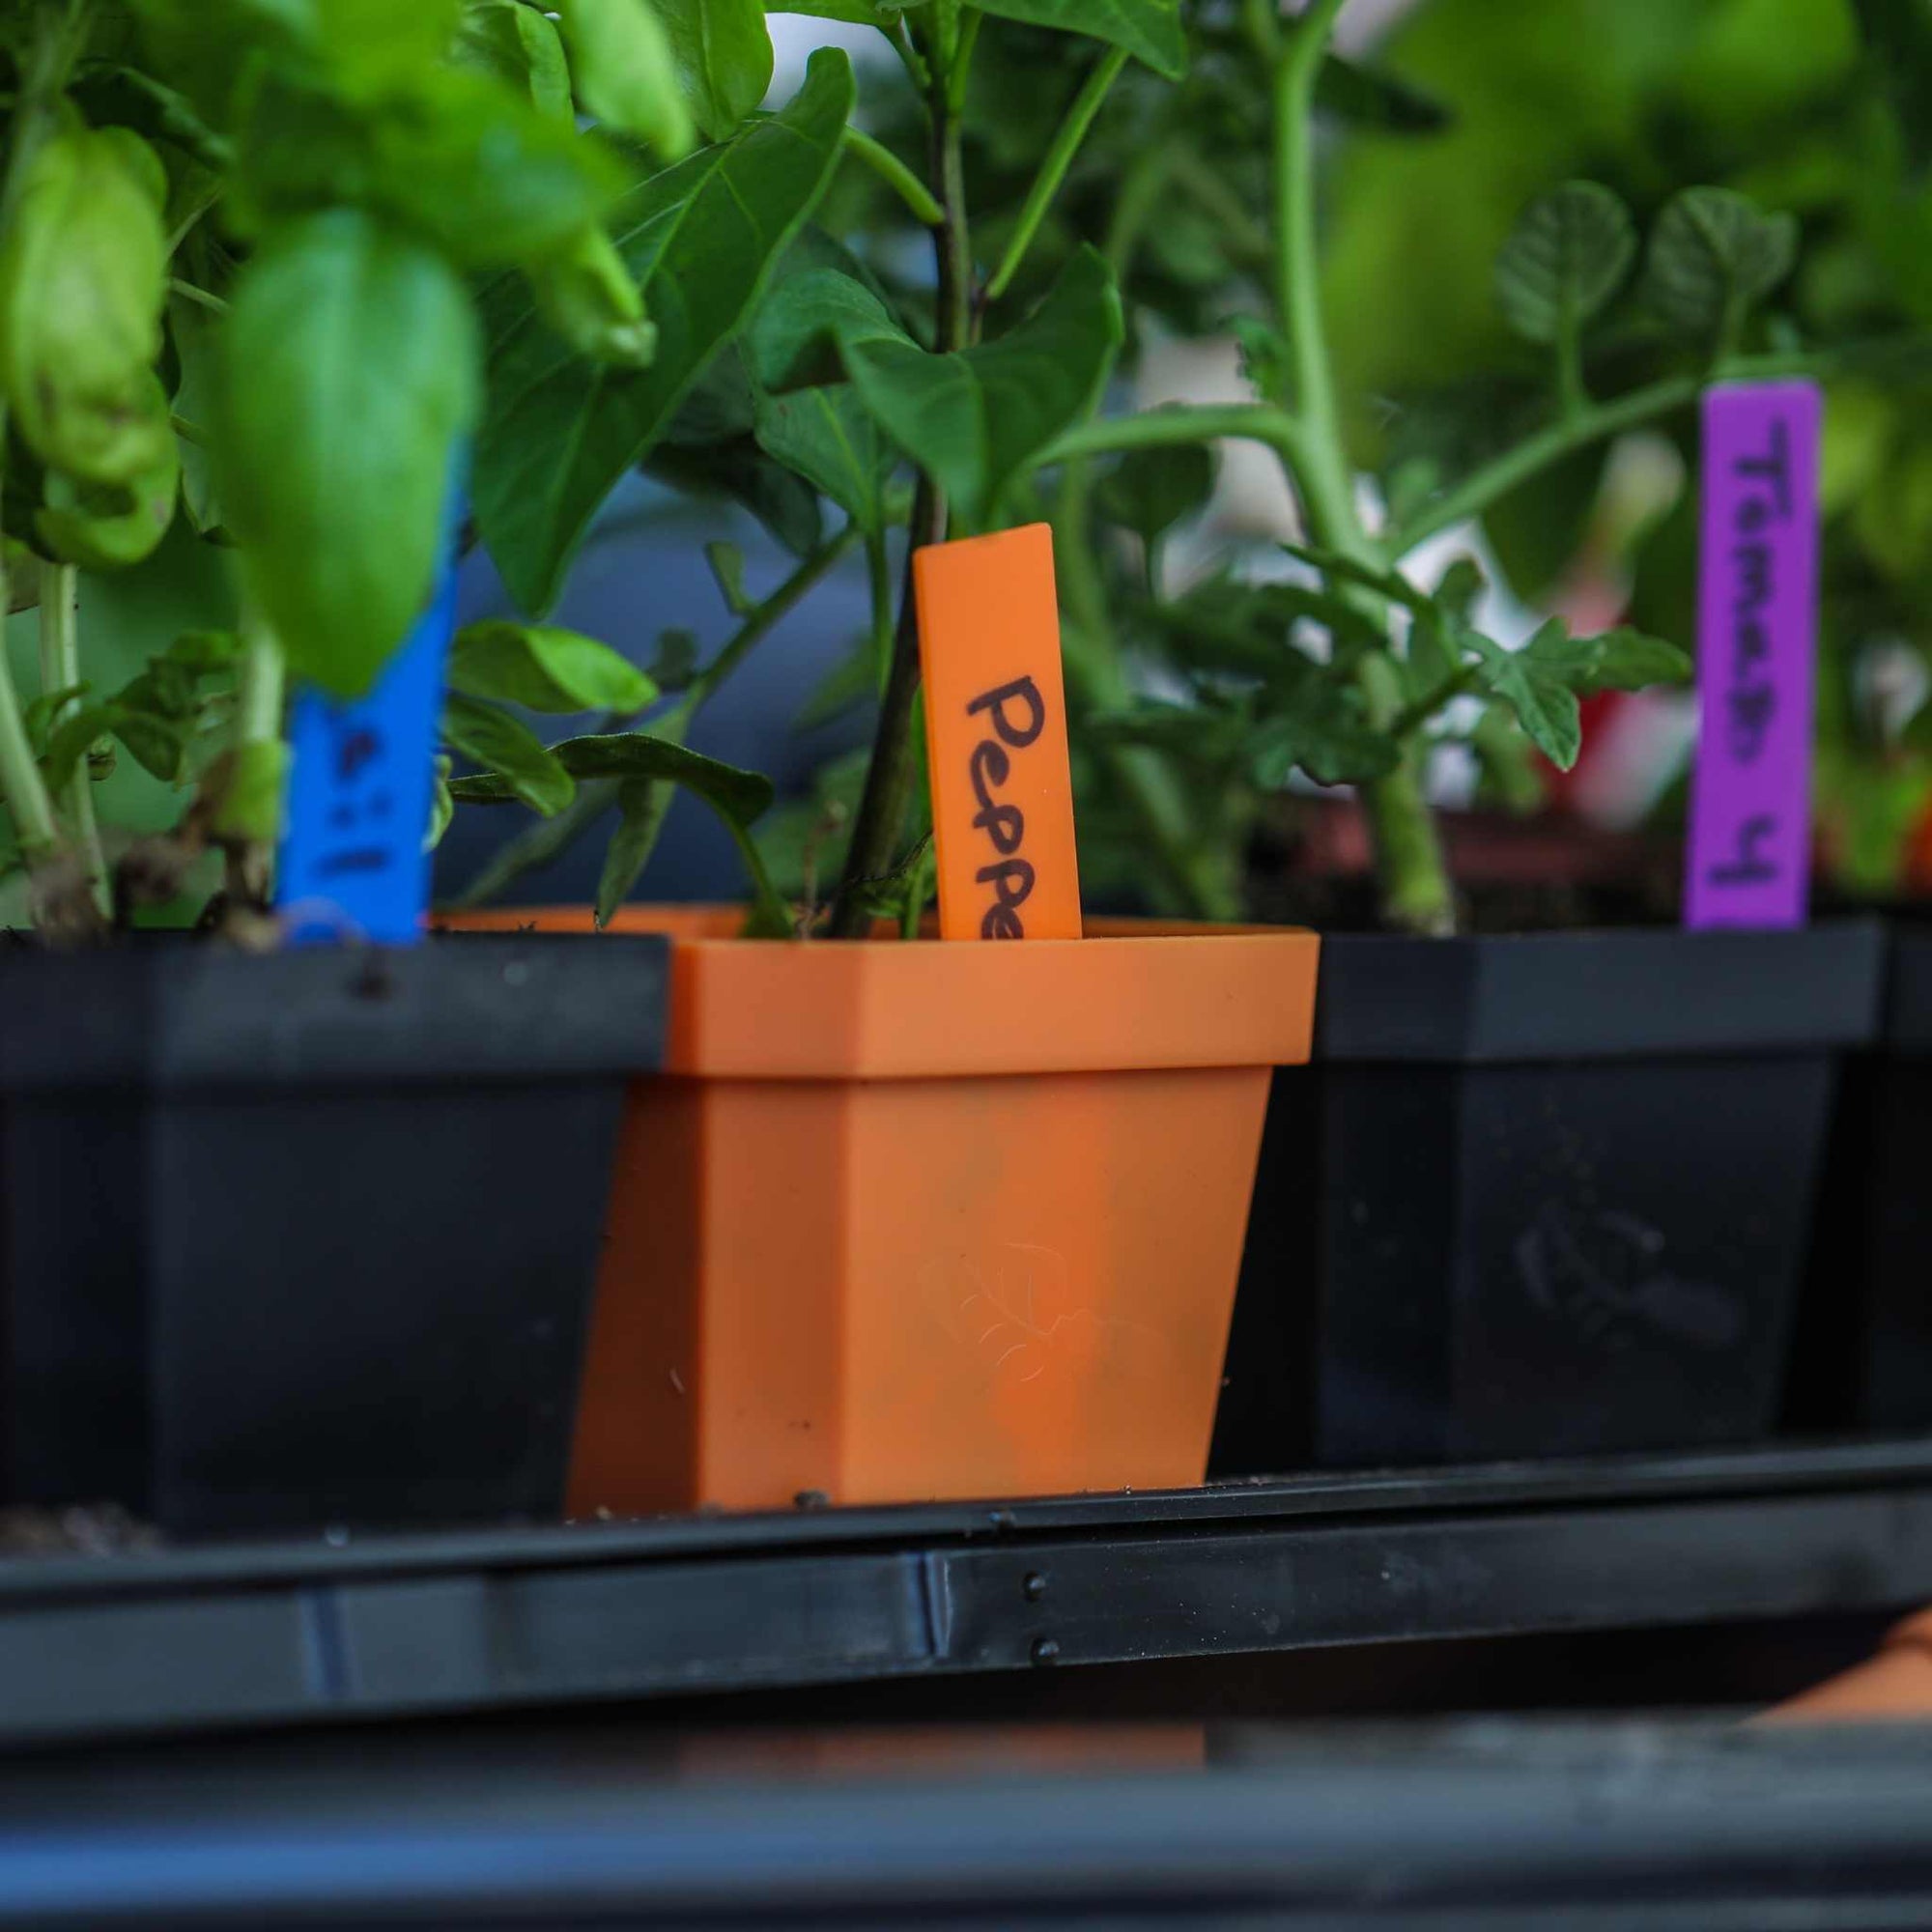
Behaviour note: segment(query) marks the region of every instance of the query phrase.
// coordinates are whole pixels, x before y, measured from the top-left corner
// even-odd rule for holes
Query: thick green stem
[[[1288,346],[1287,393],[1274,399],[1294,412],[1300,436],[1284,449],[1284,460],[1298,487],[1309,533],[1318,544],[1356,562],[1375,563],[1379,557],[1357,510],[1321,300],[1314,155],[1314,96],[1329,40],[1345,0],[1310,0],[1291,30],[1276,70],[1274,145],[1277,306]],[[1454,901],[1435,823],[1423,788],[1426,747],[1412,737],[1396,770],[1360,787],[1378,863],[1384,921],[1400,930],[1436,933],[1454,929]],[[1404,699],[1398,668],[1387,648],[1365,652],[1356,675],[1371,724],[1389,731],[1402,716]]]
[[[828,931],[833,938],[862,938],[870,928],[867,887],[890,873],[915,784],[923,777],[914,724],[921,681],[912,572],[917,550],[945,540],[948,525],[945,496],[928,474],[921,473],[915,494],[892,659],[882,698],[871,756]],[[935,62],[931,110],[931,175],[946,219],[934,233],[937,277],[934,351],[945,355],[968,344],[972,325],[972,263],[959,123],[953,107],[959,74]]]
[[[8,652],[0,642],[0,785],[14,823],[17,840],[31,868],[53,857],[59,847],[59,837],[52,802],[28,739]],[[7,609],[7,573],[4,554],[0,554],[0,612]],[[4,420],[0,420],[0,436],[4,436]]]
[[[1092,71],[1056,134],[1025,200],[1013,233],[984,294],[988,302],[998,300],[1010,285],[1069,169],[1092,124],[1129,57],[1123,48],[1110,48]]]
[[[43,695],[72,690],[81,682],[78,636],[78,571],[71,565],[43,565],[39,618],[42,684]],[[90,762],[84,757],[78,761],[61,802],[86,871],[89,892],[103,918],[111,914],[111,891],[95,811]],[[75,697],[48,722],[51,728],[81,701]]]

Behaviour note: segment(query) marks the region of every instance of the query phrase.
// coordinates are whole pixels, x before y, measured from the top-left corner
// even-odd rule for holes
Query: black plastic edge
[[[1877,1033],[1888,940],[1882,921],[1856,917],[1786,931],[1639,929],[1429,939],[1350,934],[1323,937],[1314,1056],[1319,1061],[1473,1064],[1851,1049],[1870,1043]]]
[[[134,1087],[160,1092],[464,1080],[607,1077],[652,1071],[663,1064],[668,946],[661,937],[491,934],[438,937],[407,949],[312,948],[256,956],[209,945],[164,941],[87,953],[56,953],[19,949],[0,953],[0,1093]]]

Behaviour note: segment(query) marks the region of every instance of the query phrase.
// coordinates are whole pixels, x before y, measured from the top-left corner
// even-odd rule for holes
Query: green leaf
[[[1508,703],[1533,743],[1563,770],[1573,766],[1580,747],[1577,697],[1605,690],[1633,691],[1661,683],[1681,683],[1690,675],[1690,659],[1676,646],[1627,628],[1588,638],[1572,637],[1560,619],[1550,619],[1520,650],[1510,652],[1474,631],[1464,631],[1458,641],[1477,651],[1480,679],[1494,695]]]
[[[856,277],[834,267],[817,267],[782,274],[749,325],[744,340],[745,361],[753,384],[771,393],[836,383],[844,375],[844,354],[853,347],[879,344],[918,347],[894,315],[884,296]]]
[[[760,448],[845,511],[867,534],[878,534],[886,522],[886,486],[897,457],[850,384],[759,397],[755,434]]]
[[[672,695],[687,689],[696,677],[698,660],[698,640],[694,633],[682,627],[670,627],[660,633],[657,652],[650,672],[661,691]]]
[[[628,896],[656,847],[676,788],[668,781],[639,779],[620,782],[617,792],[619,822],[607,848],[596,894],[594,922],[601,930]]]
[[[1569,641],[1561,619],[1551,619],[1523,648],[1511,652],[1476,632],[1464,632],[1462,641],[1477,648],[1481,681],[1512,709],[1519,723],[1535,746],[1562,771],[1573,768],[1580,749],[1580,724],[1577,697],[1559,651],[1551,648]]]
[[[353,211],[312,216],[278,232],[243,272],[226,327],[215,442],[222,499],[239,539],[243,577],[281,639],[293,668],[336,693],[360,693],[406,638],[429,594],[442,543],[454,448],[475,415],[477,349],[474,319],[465,286],[440,255]]]
[[[0,372],[14,429],[45,464],[84,482],[124,486],[155,471],[170,440],[165,401],[153,371],[160,348],[166,248],[161,223],[166,176],[152,149],[127,129],[87,130],[75,118],[58,128],[18,169],[0,254]]]
[[[171,436],[162,444],[161,459],[155,470],[119,489],[78,485],[57,471],[45,472],[43,505],[35,515],[35,533],[43,550],[58,559],[99,574],[138,564],[157,549],[171,524],[180,495],[181,468],[177,443]]]
[[[454,693],[445,698],[441,724],[442,738],[469,760],[481,766],[513,796],[547,817],[560,811],[575,797],[576,785],[564,765],[520,722],[496,707]],[[463,780],[451,785],[452,796],[463,796]]]
[[[1187,48],[1178,0],[993,0],[981,10],[998,17],[1087,36],[1120,46],[1167,79],[1180,79],[1187,68]]]
[[[467,625],[452,640],[448,673],[449,687],[469,696],[513,703],[543,712],[569,713],[595,709],[624,713],[641,710],[658,695],[653,681],[609,645],[571,630],[494,619]]]
[[[973,526],[983,525],[1002,493],[1040,450],[1086,413],[1107,374],[1123,334],[1121,306],[1110,270],[1097,252],[1084,244],[1069,260],[1041,304],[1029,318],[997,341],[947,355],[931,355],[908,344],[881,341],[847,343],[846,357],[860,397],[890,437],[939,482],[952,506]]]
[[[788,0],[788,4],[773,7],[769,11],[774,13],[835,20],[874,27],[890,33],[904,12],[913,7],[925,4],[928,0]]]
[[[454,802],[448,789],[452,760],[444,753],[435,757],[435,773],[429,824],[425,835],[423,851],[434,851],[442,839],[454,816]]]
[[[1587,181],[1570,181],[1535,202],[1522,214],[1498,256],[1495,274],[1499,304],[1512,328],[1528,341],[1548,345],[1570,340],[1607,304],[1627,277],[1637,247],[1635,228],[1628,208],[1611,190]]]
[[[497,77],[541,113],[574,125],[574,102],[569,66],[557,26],[544,14],[519,0],[469,0],[452,55],[456,65]]]
[[[1651,238],[1646,289],[1650,302],[1672,327],[1689,335],[1714,335],[1738,322],[1783,281],[1796,262],[1799,230],[1795,217],[1785,213],[1768,214],[1745,195],[1726,188],[1700,186],[1684,190],[1666,206]]]
[[[1284,582],[1252,583],[1220,575],[1194,586],[1182,598],[1156,606],[1151,615],[1182,662],[1201,670],[1266,679],[1276,671],[1298,624],[1314,623],[1329,634],[1336,654],[1345,658],[1386,643],[1383,633],[1344,598],[1320,586]]]
[[[1285,336],[1264,321],[1245,314],[1229,317],[1227,325],[1237,345],[1241,372],[1246,381],[1261,394],[1279,394],[1293,355]]]
[[[744,583],[744,555],[739,546],[727,540],[711,540],[704,545],[704,556],[729,614],[742,618],[755,608],[755,601],[749,596]]]
[[[1104,517],[1140,536],[1144,543],[1154,544],[1172,526],[1203,509],[1212,495],[1217,468],[1214,450],[1201,443],[1130,452],[1103,478],[1095,494],[1096,506]]]
[[[556,0],[578,93],[589,114],[609,128],[647,143],[668,160],[684,155],[692,146],[693,130],[668,36],[647,0]]]
[[[626,184],[622,168],[603,146],[581,137],[575,127],[520,100],[497,79],[472,71],[432,68],[384,99],[381,112],[368,113],[326,91],[270,75],[258,90],[242,135],[228,205],[231,221],[247,238],[261,235],[291,216],[346,205],[369,210],[429,241],[462,268],[484,270],[554,255],[599,223]]]
[[[599,226],[585,226],[560,248],[524,266],[538,312],[551,329],[575,352],[593,360],[635,369],[647,368],[656,355],[657,330],[645,312],[643,299],[611,239]]]
[[[1331,53],[1325,56],[1317,78],[1316,105],[1356,128],[1382,132],[1408,134],[1435,134],[1453,126],[1454,116],[1440,100],[1393,76]]]
[[[640,732],[582,735],[550,747],[551,753],[572,778],[581,781],[603,780],[664,779],[700,793],[735,821],[749,826],[770,804],[774,794],[770,780],[697,753],[672,740]],[[487,773],[452,781],[452,793],[459,801],[474,803],[508,803],[518,794],[501,774]]]
[[[1425,611],[1432,608],[1432,600],[1398,570],[1381,568],[1318,546],[1284,541],[1280,547],[1291,555],[1321,572],[1324,577],[1373,591],[1389,603],[1416,611]]]
[[[791,473],[798,466],[767,455],[749,435],[698,445],[679,445],[668,440],[659,444],[644,462],[644,470],[691,497],[717,497],[741,504],[795,557],[803,558],[818,547],[824,530],[818,489],[803,475]]]
[[[1329,668],[1302,659],[1301,668],[1269,689],[1267,707],[1248,745],[1248,771],[1253,781],[1264,790],[1281,789],[1294,769],[1301,769],[1318,783],[1328,785],[1364,782],[1388,774],[1401,759],[1400,746],[1371,724],[1353,684],[1335,676]]]
[[[657,13],[668,40],[679,83],[698,129],[710,142],[727,139],[761,103],[772,80],[774,55],[761,0],[657,0]]]
[[[479,526],[512,592],[526,610],[541,613],[554,602],[569,561],[608,492],[662,437],[702,368],[746,320],[774,263],[813,208],[838,160],[838,137],[853,101],[851,69],[842,51],[823,49],[813,55],[800,95],[781,113],[754,121],[729,142],[701,152],[644,185],[624,203],[617,217],[617,245],[659,323],[658,354],[649,370],[632,371],[586,366],[538,324],[519,282],[504,282],[487,304],[491,336],[490,407],[477,443],[473,496]]]

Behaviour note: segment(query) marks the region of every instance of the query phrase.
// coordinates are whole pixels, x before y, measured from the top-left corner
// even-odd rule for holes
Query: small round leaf
[[[1709,335],[1763,300],[1791,272],[1797,255],[1798,228],[1793,215],[1766,213],[1747,197],[1731,189],[1702,186],[1684,190],[1664,209],[1650,242],[1648,298],[1668,324],[1687,334]]]
[[[1524,212],[1501,251],[1496,264],[1496,289],[1500,306],[1513,330],[1531,342],[1553,345],[1596,316],[1615,295],[1627,276],[1637,246],[1634,222],[1624,203],[1610,189],[1587,181],[1572,181],[1542,197]]]

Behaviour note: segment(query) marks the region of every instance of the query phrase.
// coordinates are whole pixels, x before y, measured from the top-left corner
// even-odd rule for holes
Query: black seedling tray
[[[1910,1607],[1932,1598],[1932,1441],[1633,1458],[1249,1482],[1191,1492],[471,1532],[180,1548],[108,1556],[20,1557],[0,1564],[0,1744],[441,1714],[1250,1653],[1396,1640],[1611,1630]]]

